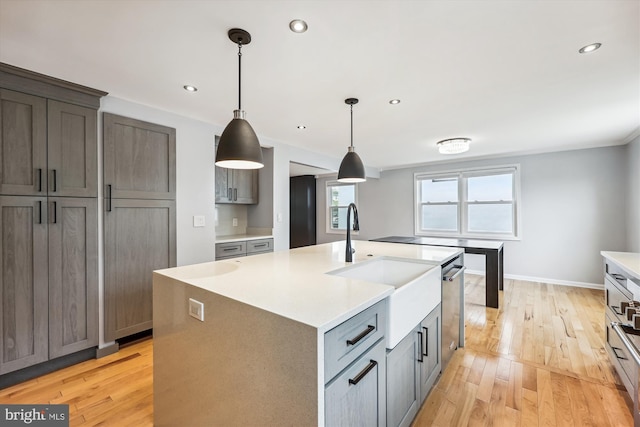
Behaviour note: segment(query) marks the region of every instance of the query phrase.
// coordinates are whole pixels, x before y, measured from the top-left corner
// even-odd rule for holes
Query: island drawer
[[[216,259],[220,259],[229,257],[233,257],[242,256],[246,255],[246,241],[241,241],[239,242],[217,243],[215,249],[215,253]]]
[[[386,315],[386,299],[385,299],[357,314],[324,334],[325,352],[325,377],[326,383],[330,380],[385,335]]]
[[[611,325],[612,320],[607,313],[605,316],[606,326],[606,349],[620,377],[632,398],[634,389],[633,386],[634,382],[637,377],[637,371],[638,367],[635,365],[634,360],[629,352],[624,345],[621,339],[613,329]]]
[[[266,252],[273,252],[273,239],[261,239],[259,240],[253,240],[247,241],[247,248],[246,252],[249,256],[249,254]]]
[[[622,288],[617,282],[611,280],[608,274],[605,278],[605,302],[610,315],[615,316],[615,320],[620,322],[627,323],[625,315],[621,310],[621,302],[626,302],[633,299],[633,295],[626,288]]]

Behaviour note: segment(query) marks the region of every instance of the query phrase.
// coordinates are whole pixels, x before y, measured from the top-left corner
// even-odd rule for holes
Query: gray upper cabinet
[[[98,344],[98,257],[97,198],[54,198],[50,197],[48,201],[49,293],[49,356],[53,358],[72,353]]]
[[[48,194],[54,196],[81,197],[97,197],[97,112],[93,109],[52,100],[48,100],[48,124]]]
[[[36,96],[4,89],[0,89],[0,195],[46,195],[47,185],[47,109],[46,99]]]
[[[104,121],[104,180],[106,196],[116,199],[121,198],[168,200],[175,200],[176,188],[176,163],[175,159],[176,145],[176,134],[175,129],[126,117],[105,113],[103,117]]]
[[[0,360],[0,375],[48,360],[48,323],[47,314],[48,300],[47,255],[47,222],[45,197],[0,196],[0,300],[2,307],[0,318],[0,348],[2,352]]]
[[[153,270],[176,266],[176,258],[175,201],[155,200],[113,199],[108,207],[104,217],[105,223],[105,340],[110,341],[152,328],[152,274]]]
[[[223,168],[215,166],[215,203],[238,204],[258,204],[258,177],[259,173],[257,169],[249,170],[240,170]],[[219,136],[215,136],[215,148],[217,152]]]

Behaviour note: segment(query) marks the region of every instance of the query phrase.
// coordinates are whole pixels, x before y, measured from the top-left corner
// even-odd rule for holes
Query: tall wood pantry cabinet
[[[0,350],[0,375],[96,346],[98,342],[97,145],[97,112],[103,92],[0,63]]]
[[[105,113],[103,117],[104,127],[104,157],[105,211],[104,215],[105,275],[105,341],[111,341],[152,328],[152,270],[176,266],[176,133],[175,129],[126,117]]]

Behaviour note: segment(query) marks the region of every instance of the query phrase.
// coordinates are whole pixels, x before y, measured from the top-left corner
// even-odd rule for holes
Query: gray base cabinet
[[[386,357],[387,361],[387,426],[392,427],[403,426],[410,426],[418,411],[434,384],[440,373],[441,363],[440,330],[441,306],[437,305],[420,324],[391,350],[387,351]]]

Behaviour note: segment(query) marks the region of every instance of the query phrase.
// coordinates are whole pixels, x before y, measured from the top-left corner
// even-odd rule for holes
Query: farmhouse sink
[[[375,283],[380,283],[392,286],[396,289],[388,298],[388,305],[386,347],[390,350],[430,313],[441,301],[441,269],[439,265],[431,262],[420,260],[390,257],[379,257],[371,260],[365,261],[330,272],[328,274]]]

